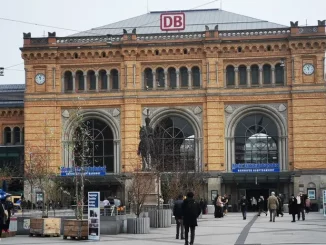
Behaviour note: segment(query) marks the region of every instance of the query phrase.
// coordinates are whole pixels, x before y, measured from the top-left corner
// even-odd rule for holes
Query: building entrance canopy
[[[222,183],[246,183],[250,184],[269,183],[287,183],[292,182],[292,177],[294,176],[293,172],[288,171],[290,172],[269,173],[221,173]]]
[[[279,163],[268,163],[264,164],[260,163],[257,164],[253,163],[247,163],[243,164],[232,164],[232,172],[237,173],[265,173],[276,172],[280,172],[280,167]]]

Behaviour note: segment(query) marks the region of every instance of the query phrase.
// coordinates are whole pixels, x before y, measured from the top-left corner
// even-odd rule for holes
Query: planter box
[[[148,218],[128,218],[127,221],[127,233],[130,234],[148,234],[150,230],[150,219]]]
[[[67,239],[69,237],[72,239],[76,239],[81,240],[79,239],[87,240],[88,238],[88,220],[78,220],[68,219],[64,221],[63,232],[63,239]]]
[[[171,221],[172,215],[172,211],[169,209],[161,209],[159,210],[153,210],[149,211],[150,225],[150,227],[157,228],[164,228],[171,227],[172,222]]]
[[[37,236],[56,236],[54,237],[60,236],[61,220],[60,218],[31,218],[30,221],[30,236],[36,235]]]

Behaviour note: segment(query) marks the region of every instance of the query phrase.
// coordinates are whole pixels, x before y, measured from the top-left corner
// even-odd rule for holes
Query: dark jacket
[[[175,217],[175,219],[182,219],[183,213],[182,207],[183,201],[184,200],[176,200],[174,203],[173,214]]]
[[[263,199],[259,197],[258,202],[257,203],[259,208],[262,210],[264,209],[264,199]]]
[[[279,209],[281,211],[283,207],[283,201],[281,197],[280,199],[279,195],[277,198],[279,203],[278,207],[278,211]]]
[[[291,197],[289,200],[289,206],[288,204],[289,208],[289,214],[297,214],[298,212],[297,204],[297,200],[296,197]]]
[[[248,210],[247,209],[248,203],[247,199],[241,199],[240,202],[240,206],[242,211]]]
[[[10,201],[5,201],[4,206],[5,208],[8,212],[8,218],[12,217],[11,216],[12,211],[14,207],[13,203]]]
[[[192,198],[187,198],[187,199],[183,201],[182,207],[183,217],[183,223],[186,227],[187,226],[193,227],[198,225],[197,223],[197,219],[201,212],[201,210],[199,204]]]
[[[5,224],[6,220],[4,219],[5,213],[4,207],[1,202],[0,200],[0,224]]]

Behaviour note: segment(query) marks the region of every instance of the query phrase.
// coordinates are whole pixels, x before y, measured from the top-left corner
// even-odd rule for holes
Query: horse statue
[[[146,126],[144,126],[140,127],[139,135],[140,139],[140,141],[137,154],[142,157],[143,166],[143,170],[151,170],[152,168],[152,161],[154,158],[154,130],[149,126],[150,120],[148,117],[145,120]]]

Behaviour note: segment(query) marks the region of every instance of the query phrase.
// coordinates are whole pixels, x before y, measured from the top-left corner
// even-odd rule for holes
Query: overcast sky
[[[147,0],[57,0],[53,1],[47,0],[7,0],[1,1],[0,10],[0,18],[16,20],[36,23],[44,25],[53,26],[81,31],[108,24],[146,13],[147,11]],[[326,0],[223,0],[222,5],[222,9],[236,13],[269,21],[285,25],[289,25],[290,21],[299,21],[299,25],[305,25],[307,19],[308,25],[316,25],[318,20],[326,19]],[[0,19],[0,67],[7,67],[22,63],[21,54],[19,48],[23,43],[23,32],[31,32],[33,37],[41,37],[48,32],[56,31],[57,36],[66,36],[77,32],[61,30],[54,28],[21,23]],[[213,0],[148,0],[149,11],[190,9],[197,8],[202,5],[200,8],[220,8],[220,2],[218,1],[205,5]],[[24,83],[24,66],[22,64],[5,70],[5,76],[0,77],[0,84],[11,84]]]

